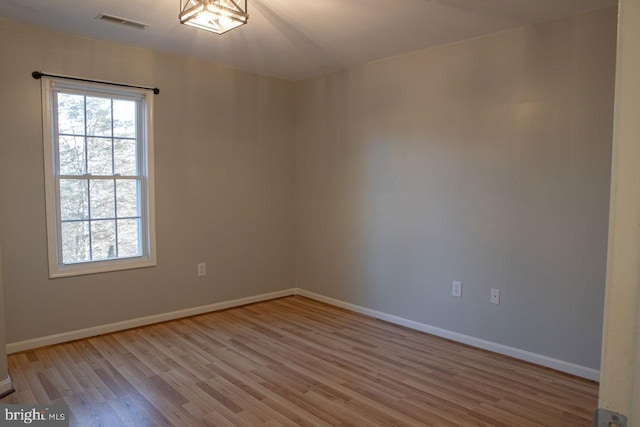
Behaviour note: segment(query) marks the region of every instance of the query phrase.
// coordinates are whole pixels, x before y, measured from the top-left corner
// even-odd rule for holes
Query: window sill
[[[155,259],[147,259],[139,258],[135,258],[115,260],[100,261],[59,266],[53,271],[49,271],[49,278],[52,279],[77,276],[119,271],[152,267],[158,266]]]

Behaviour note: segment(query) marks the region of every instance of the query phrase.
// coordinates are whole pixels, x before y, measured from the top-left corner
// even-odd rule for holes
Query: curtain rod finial
[[[40,79],[42,77],[42,73],[38,71],[33,71],[32,73],[32,77],[35,79]]]

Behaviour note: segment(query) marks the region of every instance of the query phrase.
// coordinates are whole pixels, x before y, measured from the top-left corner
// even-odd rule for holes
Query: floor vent
[[[128,19],[102,13],[101,13],[95,18],[98,20],[102,20],[108,22],[131,27],[142,30],[146,29],[149,25],[141,22],[130,20]]]

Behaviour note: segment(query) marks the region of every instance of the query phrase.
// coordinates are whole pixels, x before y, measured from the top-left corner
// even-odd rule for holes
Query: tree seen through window
[[[59,182],[59,208],[61,231],[62,260],[64,264],[137,256],[141,255],[140,175],[138,157],[138,123],[136,101],[132,100],[59,92],[57,96],[57,122]]]

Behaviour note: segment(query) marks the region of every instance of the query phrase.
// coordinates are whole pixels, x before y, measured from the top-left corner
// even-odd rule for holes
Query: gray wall
[[[338,299],[460,333],[599,369],[608,221],[616,31],[616,8],[608,9],[404,55],[299,83],[297,95],[296,172],[296,280],[299,287]],[[463,280],[463,298],[451,298],[451,281]],[[502,305],[489,304],[491,287],[502,289]]]
[[[6,336],[4,298],[4,293],[2,265],[2,257],[1,244],[0,247],[0,383],[8,378],[8,370],[6,352]]]
[[[88,39],[0,20],[0,239],[3,243],[7,341],[13,342],[289,288],[293,286],[293,185],[294,83],[242,72],[222,66],[132,47]],[[29,76],[33,69],[112,81],[157,86],[162,91],[155,99],[155,148],[157,239],[158,267],[49,281],[47,268],[40,83]],[[196,278],[196,263],[207,262],[207,277]]]

